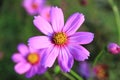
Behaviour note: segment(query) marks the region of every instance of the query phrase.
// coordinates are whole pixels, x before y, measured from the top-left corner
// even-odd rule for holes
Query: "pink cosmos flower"
[[[84,21],[84,15],[80,13],[77,12],[70,16],[65,25],[64,24],[64,18],[63,13],[61,9],[57,7],[52,7],[50,13],[51,20],[51,24],[46,20],[40,16],[36,16],[34,20],[33,19],[34,24],[41,32],[45,34],[45,36],[37,36],[33,37],[28,40],[30,46],[36,49],[45,49],[45,51],[43,55],[44,59],[42,62],[42,64],[46,67],[52,67],[57,57],[58,61],[58,62],[62,71],[67,72],[69,72],[73,65],[75,59],[79,61],[85,61],[83,60],[88,59],[89,53],[89,51],[85,49],[82,45],[85,44],[89,44],[92,40],[93,42],[94,35],[93,33],[87,32],[76,32],[80,26],[81,26]]]
[[[17,63],[14,68],[17,73],[20,74],[26,74],[26,77],[29,78],[33,77],[35,74],[42,74],[46,71],[46,67],[45,69],[41,64],[42,56],[42,51],[38,51],[31,48],[29,48],[24,44],[19,44],[18,47],[18,51],[20,52],[13,54],[12,59],[15,63]]]
[[[44,18],[50,22],[50,12],[51,6],[46,6],[40,11],[40,15]]]
[[[118,44],[114,43],[109,43],[107,47],[108,51],[112,54],[119,54],[120,52],[120,46]]]
[[[22,4],[26,11],[31,15],[35,15],[39,13],[39,12],[42,8],[44,6],[45,0],[23,0],[23,3]]]
[[[88,4],[88,0],[80,0],[80,4],[83,6],[86,6]]]
[[[108,65],[104,64],[100,64],[96,65],[93,69],[94,72],[96,77],[97,77],[97,80],[109,80],[109,72],[108,74],[109,70],[109,69]]]
[[[4,53],[2,52],[0,52],[0,62],[4,57]]]

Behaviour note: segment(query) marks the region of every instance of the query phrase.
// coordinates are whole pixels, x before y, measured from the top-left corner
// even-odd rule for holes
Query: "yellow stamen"
[[[28,62],[32,63],[30,64],[35,64],[39,62],[39,58],[40,59],[38,54],[34,53],[32,53],[28,55],[27,58]]]
[[[67,41],[67,37],[65,33],[61,32],[54,34],[53,37],[53,42],[57,45],[62,45],[66,43]]]

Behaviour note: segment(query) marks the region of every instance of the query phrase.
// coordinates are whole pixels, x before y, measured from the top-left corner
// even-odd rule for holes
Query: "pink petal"
[[[24,56],[26,56],[29,52],[29,51],[28,47],[24,44],[20,43],[22,44],[19,44],[17,48],[20,53]]]
[[[20,54],[19,53],[15,53],[14,55],[13,53],[12,60],[17,63],[18,62],[20,62],[25,61],[24,57]]]
[[[34,15],[38,14],[38,13],[42,8],[45,2],[45,0],[23,0],[22,4],[25,9],[30,15]],[[33,3],[38,5],[38,8],[34,9],[32,6]]]
[[[30,53],[36,53],[40,54],[41,57],[41,53],[43,52],[43,49],[36,49],[30,46],[29,45],[29,49]]]
[[[38,71],[38,67],[34,66],[33,68],[32,66],[30,70],[26,72],[26,77],[29,78],[33,77],[37,72]]]
[[[32,1],[33,0],[23,0],[22,4],[25,9],[27,10],[31,7]]]
[[[46,1],[47,0],[32,0],[35,2],[41,5],[44,5]]]
[[[23,0],[23,3],[22,4],[26,11],[31,15],[34,15],[38,12],[34,9],[33,9],[31,5],[32,5],[32,1],[34,0]]]
[[[49,38],[45,36],[37,36],[29,38],[28,43],[28,45],[35,49],[46,48],[50,46],[52,44]]]
[[[92,42],[94,37],[94,34],[89,32],[78,32],[74,34],[69,37],[69,41],[70,43],[81,44],[88,44]]]
[[[29,47],[30,54],[31,53],[37,52],[38,49],[35,49],[30,46]]]
[[[51,35],[53,32],[51,25],[48,23],[49,22],[42,17],[40,16],[35,16],[35,19],[33,21],[34,25],[43,33],[46,35]]]
[[[69,35],[71,35],[75,33],[82,24],[83,23],[85,19],[84,20],[84,15],[79,13],[74,13],[74,14],[70,16],[65,25],[63,29],[63,31],[67,33]]]
[[[83,60],[88,59],[89,54],[90,54],[88,50],[87,50],[83,47],[79,45],[71,45],[70,47],[69,45],[69,50],[72,55],[76,60],[81,61],[85,61]]]
[[[43,60],[41,64],[43,64],[45,68],[49,67],[53,67],[52,66],[54,63],[59,53],[59,47],[53,46],[55,45],[53,45],[49,47],[43,55]]]
[[[62,48],[58,56],[58,62],[62,71],[67,72],[69,72],[73,65],[74,61],[73,57],[72,56],[67,48],[65,49],[66,48]]]
[[[40,74],[44,74],[47,70],[48,69],[42,66],[39,66],[38,72],[37,72],[40,76]]]
[[[64,25],[64,17],[63,13],[61,9],[57,7],[52,7],[50,13],[51,11],[50,15],[51,13],[51,23],[54,31],[56,32],[60,32],[62,29]]]
[[[19,74],[23,74],[27,72],[31,67],[32,66],[28,63],[25,63],[21,62],[17,64],[16,64],[14,68],[15,68],[15,71]]]
[[[40,11],[40,15],[48,21],[50,22],[50,14],[51,6],[47,6],[45,7]]]

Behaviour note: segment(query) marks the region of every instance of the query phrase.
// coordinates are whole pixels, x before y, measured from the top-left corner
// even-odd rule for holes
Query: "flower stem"
[[[61,72],[62,75],[63,73],[63,75],[71,80],[75,80],[75,78],[70,75],[66,73]]]
[[[75,77],[76,77],[77,80],[83,80],[79,75],[72,70],[69,72]]]
[[[119,24],[120,20],[120,15],[119,14],[118,7],[114,4],[113,0],[108,0],[108,1],[111,6],[112,7],[115,18],[117,27],[118,33],[118,42],[120,45],[120,22]]]
[[[93,65],[94,67],[101,56],[104,51],[104,47],[103,50],[101,50],[97,56],[94,61]]]
[[[46,72],[45,75],[48,79],[49,80],[53,80],[50,75],[49,72]]]

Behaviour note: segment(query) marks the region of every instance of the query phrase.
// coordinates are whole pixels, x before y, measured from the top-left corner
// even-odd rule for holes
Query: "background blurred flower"
[[[89,79],[91,75],[91,71],[90,64],[88,62],[84,61],[85,62],[80,62],[79,64],[78,71],[80,75],[85,79],[83,80],[88,80]]]
[[[4,53],[2,52],[0,52],[0,59],[1,61],[4,57]]]
[[[114,43],[109,43],[107,47],[108,51],[112,54],[119,54],[120,52],[120,46],[118,44]]]
[[[20,74],[26,74],[26,77],[29,78],[33,77],[35,74],[42,74],[46,71],[46,67],[45,69],[41,64],[42,56],[42,52],[40,51],[35,50],[31,48],[29,48],[25,45],[24,44],[20,44],[19,43],[18,48],[19,53],[17,53],[13,54],[12,59],[15,63],[17,63],[14,68],[17,73]]]
[[[88,0],[79,0],[81,5],[84,6],[86,6],[88,4]]]
[[[99,79],[97,80],[110,80],[108,79],[109,77],[108,70],[108,66],[105,64],[98,64],[100,65],[96,65],[93,69],[94,72],[96,77]]]
[[[41,10],[39,14],[48,21],[50,22],[50,12],[51,6],[45,6],[45,8],[44,6],[42,10]]]
[[[70,16],[65,25],[64,24],[64,18],[63,13],[61,9],[57,7],[52,7],[50,13],[51,20],[51,24],[46,20],[42,17],[40,16],[36,16],[33,22],[34,22],[34,25],[43,33],[48,36],[39,36],[31,37],[28,41],[30,46],[36,49],[41,49],[45,48],[46,50],[46,52],[44,54],[44,60],[43,65],[46,67],[52,67],[56,59],[57,58],[58,58],[58,62],[62,71],[67,72],[69,72],[73,65],[75,59],[79,61],[85,61],[83,60],[88,59],[89,53],[88,49],[87,51],[83,46],[80,45],[87,44],[88,44],[93,41],[94,35],[93,33],[89,32],[76,32],[80,26],[81,26],[85,19],[83,14],[78,13],[74,13],[74,14]]]
[[[45,4],[45,0],[23,0],[23,3],[22,4],[26,11],[31,15],[35,15],[39,14],[40,10],[42,9]]]

